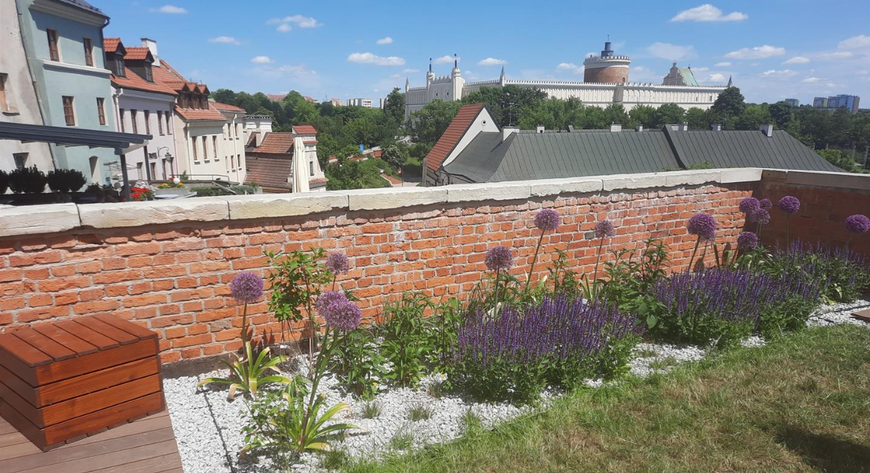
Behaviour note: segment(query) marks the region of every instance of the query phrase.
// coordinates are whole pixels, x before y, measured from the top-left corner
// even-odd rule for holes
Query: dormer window
[[[144,76],[145,80],[149,82],[153,82],[153,78],[151,64],[149,63],[150,64],[146,64],[146,66],[144,69]]]
[[[114,57],[115,68],[115,72],[118,77],[126,77],[124,61],[123,57],[116,54]]]

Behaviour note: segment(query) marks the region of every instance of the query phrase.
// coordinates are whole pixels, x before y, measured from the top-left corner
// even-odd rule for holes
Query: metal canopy
[[[130,195],[130,188],[126,165],[125,153],[140,148],[152,139],[152,135],[133,134],[71,127],[62,127],[4,122],[0,122],[0,140],[14,140],[22,142],[38,142],[49,143],[61,146],[87,146],[91,148],[112,148],[120,158],[124,185],[123,190],[124,197],[129,201]]]

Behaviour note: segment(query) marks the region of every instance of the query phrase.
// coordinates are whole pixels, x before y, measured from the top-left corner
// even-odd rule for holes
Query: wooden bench
[[[164,409],[157,334],[130,322],[108,315],[97,315],[34,325],[0,335],[0,415],[38,447],[44,450]]]

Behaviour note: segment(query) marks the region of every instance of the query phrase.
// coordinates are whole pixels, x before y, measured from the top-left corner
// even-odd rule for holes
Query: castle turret
[[[406,77],[405,90],[406,94],[410,89],[410,87],[409,78]]]
[[[435,78],[435,77],[432,66],[432,58],[429,58],[429,69],[427,73],[427,86],[433,82]]]
[[[499,82],[502,87],[504,87],[506,83],[504,66],[503,66],[500,73]]]
[[[628,78],[630,62],[630,56],[615,55],[611,47],[611,42],[607,40],[600,56],[590,56],[584,62],[585,69],[584,76],[584,82],[609,83],[624,83],[628,82]]]
[[[461,72],[459,68],[458,67],[458,58],[457,54],[454,54],[454,67],[452,71],[452,77],[459,77],[461,76]]]

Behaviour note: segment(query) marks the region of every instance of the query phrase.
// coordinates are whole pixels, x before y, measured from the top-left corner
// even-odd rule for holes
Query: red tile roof
[[[152,57],[149,48],[145,47],[125,47],[126,51],[126,55],[124,57],[125,60],[145,60],[150,57]]]
[[[426,164],[428,168],[434,171],[438,170],[444,161],[454,149],[475,119],[485,106],[482,103],[462,106],[444,133],[438,141],[430,151],[426,158]]]
[[[139,76],[128,67],[126,70],[126,77],[118,77],[114,75],[111,75],[111,81],[113,85],[117,87],[144,91],[161,93],[175,96],[177,93],[171,88],[165,85],[156,82],[152,83],[148,82]]]
[[[212,103],[218,110],[222,110],[245,113],[245,109],[235,106],[214,101],[210,103]]]
[[[287,182],[291,174],[292,164],[292,160],[278,157],[266,157],[247,155],[246,160],[246,167],[247,171],[245,180],[246,184],[257,183],[266,190],[270,190],[274,192],[290,192],[291,188],[291,184]]]
[[[185,78],[163,59],[162,58],[159,62],[161,67],[154,67],[153,72],[155,81],[164,82],[181,82],[182,84],[186,82]],[[159,66],[155,62],[154,66]]]
[[[278,102],[282,102],[284,98],[285,98],[287,94],[266,94],[267,97],[273,101]]]
[[[300,125],[298,126],[293,126],[292,128],[294,133],[301,135],[314,134],[316,135],[318,133],[316,129],[312,126],[308,125]]]
[[[177,114],[187,121],[205,120],[216,121],[225,121],[226,119],[220,111],[210,105],[208,109],[203,109],[183,108],[177,105],[176,104],[175,109]]]
[[[118,46],[121,42],[120,38],[104,38],[104,45],[103,45],[105,53],[114,53],[117,49]]]
[[[254,153],[271,154],[277,154],[290,155],[292,149],[295,136],[293,133],[285,132],[271,132],[266,134],[260,146],[253,148],[250,152]]]

